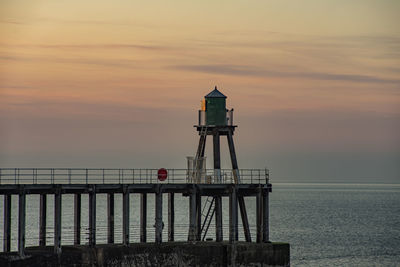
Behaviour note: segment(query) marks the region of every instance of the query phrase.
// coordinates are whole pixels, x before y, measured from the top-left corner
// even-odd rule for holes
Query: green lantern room
[[[226,99],[227,97],[223,94],[215,86],[215,89],[205,96],[202,102],[201,109],[199,112],[199,125],[206,126],[221,126],[232,125],[232,121],[230,120],[232,116],[232,111],[228,111],[226,108]]]

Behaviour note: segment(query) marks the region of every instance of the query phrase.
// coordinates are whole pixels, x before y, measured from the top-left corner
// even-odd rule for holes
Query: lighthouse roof
[[[206,98],[228,98],[218,90],[216,86],[215,85],[215,89],[211,92],[204,97]]]

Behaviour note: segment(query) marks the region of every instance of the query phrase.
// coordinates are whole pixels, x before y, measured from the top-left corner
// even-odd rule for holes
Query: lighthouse
[[[205,96],[201,103],[201,108],[199,111],[198,124],[194,126],[200,135],[197,151],[192,164],[193,174],[191,177],[193,183],[200,183],[205,182],[201,179],[207,179],[207,178],[203,170],[205,169],[205,159],[204,161],[205,148],[207,136],[211,135],[213,143],[213,164],[214,174],[212,178],[207,180],[208,182],[217,183],[222,183],[221,170],[220,142],[221,136],[226,136],[230,154],[234,183],[240,183],[240,178],[233,137],[235,129],[237,126],[233,124],[233,109],[228,110],[226,107],[226,99],[228,98],[215,87],[215,89]]]

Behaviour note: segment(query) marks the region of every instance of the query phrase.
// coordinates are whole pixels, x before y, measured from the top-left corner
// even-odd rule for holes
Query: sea
[[[400,266],[400,184],[382,184],[272,183],[273,187],[270,197],[270,241],[275,242],[290,242],[291,266]],[[39,196],[30,194],[27,198],[26,246],[34,246],[38,245],[39,225]],[[188,201],[187,197],[176,194],[175,205],[175,239],[184,241],[187,237],[188,231]],[[62,245],[73,244],[73,195],[62,195]],[[97,195],[96,243],[106,243],[107,233],[106,206],[106,195]],[[138,195],[130,194],[130,242],[139,242],[139,209],[140,199]],[[115,242],[122,242],[122,199],[120,195],[115,195]],[[54,206],[54,198],[49,195],[47,206],[47,245],[53,244]],[[12,251],[17,249],[18,196],[12,196]],[[82,194],[82,243],[88,243],[88,197]],[[154,241],[154,196],[148,195],[148,220],[147,229],[149,242]],[[255,240],[255,197],[246,197],[246,205],[253,239]],[[228,199],[223,199],[224,239],[228,239]],[[163,240],[167,240],[167,196],[163,200],[163,215],[165,227],[163,231]],[[0,196],[0,229],[3,229],[3,200]],[[206,237],[215,238],[213,221]],[[240,227],[239,238],[244,241],[243,232]],[[1,235],[0,240],[0,251],[3,247]],[[204,207],[208,198],[203,197]]]

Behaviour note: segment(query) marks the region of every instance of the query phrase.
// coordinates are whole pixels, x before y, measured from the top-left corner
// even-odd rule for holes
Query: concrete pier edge
[[[6,252],[0,253],[0,266],[117,266],[290,266],[290,249],[288,243],[259,243],[237,242],[232,244],[228,242],[166,242],[161,244],[153,243],[132,243],[128,246],[121,244],[111,244],[97,245],[94,247],[84,245],[76,246],[62,246],[62,252],[59,256],[53,253],[53,246],[41,247],[30,247],[26,248],[24,257],[20,257],[17,252]]]

